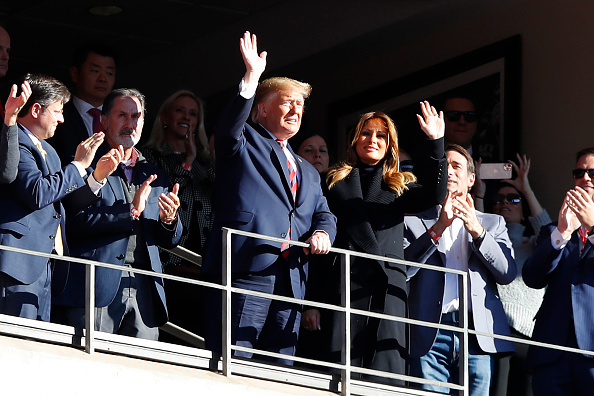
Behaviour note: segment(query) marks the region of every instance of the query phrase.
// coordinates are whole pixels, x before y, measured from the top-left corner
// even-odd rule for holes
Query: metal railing
[[[467,396],[469,391],[468,363],[468,336],[471,334],[594,356],[594,352],[501,335],[479,332],[468,328],[468,274],[463,271],[335,248],[330,251],[341,255],[341,306],[281,296],[233,287],[231,281],[231,244],[233,235],[239,235],[281,243],[286,242],[296,246],[309,247],[305,243],[223,228],[223,268],[222,285],[168,274],[156,274],[152,271],[143,270],[84,259],[48,254],[0,245],[0,249],[59,260],[65,260],[86,266],[86,282],[85,299],[86,321],[83,332],[68,326],[0,315],[0,332],[82,347],[90,354],[100,350],[195,367],[221,371],[225,375],[239,374],[328,390],[339,390],[342,395],[356,394],[374,394],[378,391],[396,394],[432,394],[418,389],[402,388],[359,380],[351,379],[351,373],[357,373],[449,388],[461,391]],[[221,359],[210,352],[202,349],[155,341],[143,340],[95,331],[94,324],[95,268],[102,267],[202,286],[221,290],[223,301],[223,346]],[[238,293],[301,305],[332,310],[340,313],[343,328],[341,363],[328,362],[231,345],[231,293]],[[352,256],[455,274],[459,276],[460,306],[460,327],[433,323],[351,308],[350,281],[350,264]],[[414,325],[431,327],[460,333],[460,384],[446,383],[400,374],[368,369],[351,365],[350,316],[353,314]],[[255,353],[259,355],[289,359],[297,362],[339,370],[340,378],[338,384],[334,375],[315,372],[300,368],[273,366],[260,362],[234,358],[231,354],[233,350]],[[188,332],[169,323],[166,330],[182,334]],[[188,337],[195,337],[191,332]]]

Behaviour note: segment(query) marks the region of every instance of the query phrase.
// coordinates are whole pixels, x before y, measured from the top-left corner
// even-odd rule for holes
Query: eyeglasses
[[[464,116],[465,121],[470,123],[471,122],[475,122],[477,119],[476,113],[473,111],[444,111],[445,115],[449,121],[454,122],[455,122],[459,121],[461,116]]]
[[[579,179],[583,178],[586,172],[587,172],[590,178],[593,179],[594,179],[594,169],[589,169],[577,168],[579,169],[574,169],[572,172],[574,179]]]
[[[520,204],[522,200],[520,195],[514,193],[510,193],[508,194],[495,194],[493,197],[493,201],[495,205],[500,204],[502,204],[504,199],[508,201],[511,204],[516,205]]]
[[[413,172],[414,166],[414,164],[412,160],[404,160],[400,162],[400,171],[403,172]]]

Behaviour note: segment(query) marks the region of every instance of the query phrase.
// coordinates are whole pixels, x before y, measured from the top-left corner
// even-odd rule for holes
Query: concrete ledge
[[[30,340],[10,337],[0,335],[0,386],[4,394],[41,395],[90,395],[123,394],[127,392],[146,395],[165,394],[183,395],[188,394],[226,395],[231,394],[272,396],[277,395],[336,395],[335,393],[273,382],[235,376],[228,378],[210,371],[96,352],[92,356],[79,349]]]

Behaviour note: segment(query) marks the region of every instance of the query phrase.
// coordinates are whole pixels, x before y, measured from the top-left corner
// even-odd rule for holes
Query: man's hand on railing
[[[332,244],[327,233],[323,231],[316,231],[312,236],[304,242],[311,244],[309,248],[304,248],[305,255],[310,253],[317,254],[327,254]]]
[[[301,326],[310,331],[316,331],[321,330],[320,321],[320,313],[318,309],[312,308],[313,309],[308,309],[303,312],[301,320]]]

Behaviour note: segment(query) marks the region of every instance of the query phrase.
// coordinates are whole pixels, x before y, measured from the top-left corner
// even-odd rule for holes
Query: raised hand
[[[594,203],[591,197],[585,190],[578,186],[576,186],[574,190],[569,190],[566,196],[566,200],[571,211],[574,212],[581,225],[583,225],[587,230],[591,230],[594,226]]]
[[[97,148],[103,143],[105,136],[103,132],[99,132],[92,135],[79,144],[77,147],[75,155],[74,160],[80,162],[84,168],[88,168],[95,156]]]
[[[456,197],[452,202],[454,216],[461,219],[464,223],[465,229],[469,232],[473,239],[479,238],[483,231],[483,228],[478,219],[476,213],[473,200],[470,194],[466,194],[465,200],[461,195]]]
[[[457,193],[448,191],[445,199],[441,206],[441,210],[437,221],[432,227],[435,232],[439,235],[441,235],[445,229],[451,225],[454,219],[453,206],[453,202],[454,198]]]
[[[438,113],[434,107],[430,106],[429,102],[425,101],[420,103],[422,114],[422,116],[416,114],[421,128],[428,138],[434,140],[443,137],[445,132],[445,123],[443,114],[442,110]]]
[[[116,148],[114,148],[100,158],[97,163],[93,172],[93,176],[97,182],[102,183],[105,178],[106,178],[114,172],[124,157],[124,150],[122,145],[120,145]]]
[[[511,160],[508,161],[514,168],[517,174],[516,178],[512,180],[502,180],[502,181],[511,185],[524,194],[531,189],[528,179],[528,175],[530,167],[531,162],[526,155],[521,156],[518,154],[516,154],[518,160],[518,164]]]
[[[152,188],[150,184],[157,179],[157,174],[152,174],[154,175],[149,176],[136,192],[133,200],[132,205],[138,210],[139,214],[143,212],[146,206],[146,203],[151,192]]]
[[[264,51],[258,55],[257,42],[257,38],[255,34],[251,35],[249,31],[246,31],[240,41],[240,49],[246,68],[246,72],[244,78],[244,82],[249,84],[258,82],[260,77],[266,68],[266,62],[267,52]]]
[[[8,126],[16,125],[17,119],[18,114],[25,104],[31,95],[32,91],[28,81],[24,81],[21,85],[21,94],[17,96],[18,87],[16,84],[12,85],[10,93],[6,101],[5,108],[5,114],[4,123]]]
[[[178,209],[180,205],[180,201],[178,196],[179,190],[179,185],[177,182],[173,187],[172,191],[167,194],[162,193],[158,198],[158,203],[160,210],[159,216],[161,221],[167,224],[171,224],[176,218],[176,214]]]
[[[557,229],[558,229],[564,239],[568,240],[573,232],[580,227],[580,221],[577,216],[575,212],[571,207],[571,203],[572,199],[569,191],[566,195],[559,213]]]

